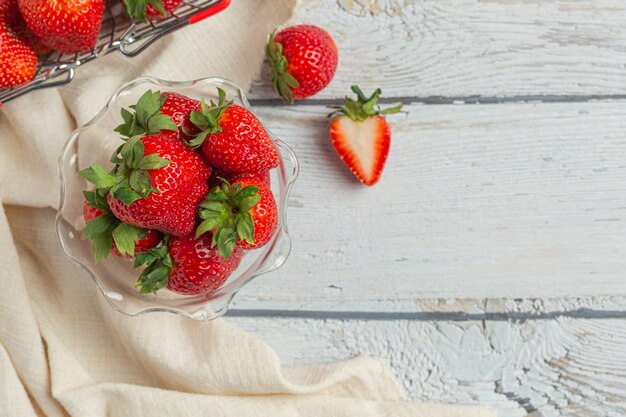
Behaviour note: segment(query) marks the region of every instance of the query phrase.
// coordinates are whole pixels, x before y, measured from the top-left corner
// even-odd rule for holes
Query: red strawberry
[[[147,19],[152,20],[158,20],[166,17],[179,7],[183,0],[123,0],[127,14],[133,19],[144,21]]]
[[[38,55],[49,53],[51,49],[44,45],[42,41],[28,28],[19,10],[18,0],[0,0],[0,22],[4,22],[9,31],[13,33],[16,37],[25,42],[33,48],[34,52]]]
[[[162,114],[164,114],[170,117],[178,127],[185,135],[194,136],[201,132],[189,119],[190,113],[193,111],[201,111],[201,106],[200,101],[187,97],[177,93],[170,92],[166,92],[162,94],[165,99],[160,110]]]
[[[24,40],[19,38],[10,25],[15,17],[15,5],[12,0],[0,0],[0,88],[21,84],[30,80],[35,76],[37,62],[37,58],[31,46]]]
[[[138,231],[137,236],[138,240],[135,240],[133,250],[128,253],[124,247],[124,243],[122,241],[122,251],[119,249],[115,239],[119,234],[119,229],[116,233],[116,228],[122,223],[113,217],[110,212],[91,206],[87,200],[84,200],[83,211],[83,217],[86,224],[97,217],[106,216],[110,216],[111,224],[114,225],[110,232],[109,236],[103,238],[112,240],[111,244],[109,248],[114,255],[121,256],[134,256],[135,254],[145,252],[158,245],[161,240],[161,234],[154,230],[148,230],[142,229]],[[121,253],[123,250],[124,254]]]
[[[221,185],[223,181],[219,178],[225,179],[231,183],[237,180],[245,178],[256,178],[260,180],[267,185],[271,187],[271,177],[270,170],[264,170],[257,172],[250,172],[230,173],[214,169],[209,184],[210,188]]]
[[[163,245],[137,256],[134,267],[147,266],[142,272],[136,285],[141,287],[141,293],[155,292],[166,286],[172,291],[185,295],[207,294],[219,288],[239,265],[244,250],[239,247],[235,248],[230,257],[226,259],[218,253],[217,248],[212,248],[212,238],[210,234],[206,234],[197,239],[191,235],[180,237],[172,237],[168,243],[167,238]]]
[[[172,239],[169,244],[169,253],[173,262],[173,266],[170,272],[168,281],[167,288],[175,292],[183,294],[204,294],[212,292],[221,286],[238,266],[241,260],[243,252],[242,248],[236,248],[227,259],[220,255],[217,248],[211,248],[211,234],[207,234],[196,240],[192,235]]]
[[[133,107],[134,113],[122,108],[123,123],[114,130],[130,138],[117,149],[110,160],[117,165],[109,174],[100,166],[95,164],[79,173],[98,188],[110,189],[107,198],[112,214],[124,223],[147,229],[155,229],[171,235],[185,235],[191,233],[194,227],[196,206],[201,201],[208,191],[207,181],[211,173],[211,168],[199,153],[187,147],[179,138],[179,133],[176,125],[169,117],[160,112],[164,99],[160,93],[147,90]]]
[[[212,166],[228,172],[255,172],[273,168],[279,165],[279,154],[269,135],[255,116],[244,107],[225,101],[225,92],[218,88],[219,99],[218,104],[211,102],[211,108],[201,101],[202,111],[193,111],[190,116],[190,120],[202,131],[188,144],[193,147],[202,146],[202,152]]]
[[[312,96],[327,86],[334,76],[338,63],[338,51],[334,41],[328,32],[316,26],[308,25],[299,25],[284,29],[271,35],[267,46],[266,53],[269,64],[273,70],[273,89],[280,94],[285,101],[292,103],[294,99],[300,99]]]
[[[203,221],[196,230],[196,238],[209,231],[213,232],[213,240],[212,245],[217,245],[220,254],[228,259],[235,246],[241,246],[253,249],[265,245],[271,238],[276,230],[278,223],[278,216],[276,203],[269,186],[259,179],[251,177],[240,179],[230,185],[226,180],[222,185],[211,190],[204,201],[200,205],[200,217]]]
[[[173,132],[154,136],[145,136],[135,140],[131,139],[124,145],[142,143],[145,157],[155,154],[166,161],[167,165],[156,164],[154,168],[136,171],[143,172],[142,177],[147,180],[146,184],[140,184],[137,188],[132,186],[132,176],[130,177],[131,193],[127,193],[130,187],[112,188],[108,198],[109,204],[114,215],[124,222],[139,227],[158,230],[176,236],[182,236],[192,232],[195,222],[196,208],[208,191],[207,181],[211,172],[211,168],[196,151],[188,148],[177,139],[177,134]],[[150,191],[143,194],[139,188]],[[125,160],[125,167],[129,165]]]
[[[18,0],[20,11],[28,27],[41,39],[44,44],[65,54],[71,54],[88,51],[93,48],[98,38],[106,0]]]
[[[330,125],[330,134],[332,143],[337,153],[343,161],[362,183],[370,186],[376,183],[380,177],[388,154],[390,143],[390,128],[383,114],[390,114],[399,112],[402,105],[383,110],[378,109],[377,101],[381,92],[378,88],[371,97],[367,98],[357,86],[352,86],[352,90],[358,95],[357,102],[346,97],[344,106],[338,108]]]

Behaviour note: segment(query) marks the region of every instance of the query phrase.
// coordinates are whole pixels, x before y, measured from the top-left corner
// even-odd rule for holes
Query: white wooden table
[[[302,167],[289,207],[289,223],[295,245],[289,261],[280,271],[258,279],[242,291],[228,319],[264,340],[277,350],[285,365],[337,360],[365,352],[387,359],[413,401],[492,404],[504,416],[626,416],[626,2],[619,0],[570,1],[450,0],[304,0],[299,7],[297,21],[318,24],[333,33],[340,50],[340,66],[332,84],[313,99],[288,108],[275,99],[266,81],[259,81],[252,90],[253,104],[269,127],[295,149]],[[405,102],[407,113],[391,117],[393,134],[390,156],[381,181],[373,189],[358,185],[334,154],[328,138],[325,105],[339,103],[355,81],[367,92],[380,86],[387,103]]]

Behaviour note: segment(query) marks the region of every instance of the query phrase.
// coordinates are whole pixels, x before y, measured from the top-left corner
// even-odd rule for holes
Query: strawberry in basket
[[[157,20],[162,19],[168,16],[179,7],[183,0],[123,0],[125,7],[127,13],[131,19],[143,21],[150,20]]]
[[[0,0],[0,88],[21,84],[30,80],[34,77],[37,63],[37,58],[35,52],[24,35],[28,36],[29,31],[24,24],[18,9],[17,0]]]
[[[18,0],[19,9],[27,25],[44,44],[65,54],[72,54],[91,50],[97,41],[100,30],[106,0],[63,1],[59,0]]]

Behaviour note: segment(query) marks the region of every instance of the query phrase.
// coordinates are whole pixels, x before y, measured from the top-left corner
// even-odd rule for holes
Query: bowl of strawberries
[[[286,208],[290,190],[298,174],[298,162],[292,150],[264,127],[252,111],[243,91],[231,81],[215,77],[185,82],[173,82],[145,77],[124,84],[93,119],[75,131],[68,140],[60,157],[61,201],[56,220],[58,236],[66,256],[87,270],[109,304],[122,313],[133,315],[154,311],[168,311],[198,320],[208,320],[222,315],[239,289],[256,277],[279,268],[287,259],[291,246],[286,221]]]

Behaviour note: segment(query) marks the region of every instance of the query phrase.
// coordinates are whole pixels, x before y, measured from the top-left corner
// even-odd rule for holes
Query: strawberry
[[[36,55],[41,55],[50,52],[50,48],[44,45],[42,41],[28,28],[19,10],[18,0],[0,0],[0,22],[4,22],[8,30],[14,34],[18,38],[32,47]]]
[[[92,242],[92,249],[96,263],[102,259],[108,257],[109,251],[118,256],[135,256],[135,254],[145,252],[158,245],[161,239],[161,234],[154,230],[141,229],[123,223],[113,216],[107,203],[105,195],[106,191],[84,191],[85,198],[83,206],[83,217],[87,226],[83,233],[83,238],[90,238]]]
[[[228,259],[236,246],[241,246],[252,249],[259,248],[268,242],[276,230],[278,222],[277,206],[269,186],[257,178],[250,177],[239,179],[231,184],[225,180],[221,186],[213,188],[200,205],[199,214],[202,221],[196,230],[196,239],[208,231],[212,232],[212,247],[217,245],[219,253]]]
[[[174,132],[168,134],[152,135],[130,140],[120,150],[123,159],[118,167],[116,183],[107,197],[113,214],[121,220],[134,226],[158,230],[176,236],[186,235],[192,232],[195,221],[195,209],[208,191],[207,181],[211,172],[211,168],[198,153],[186,147],[177,137]],[[132,153],[133,161],[126,156]],[[142,165],[143,158],[149,158]]]
[[[234,249],[230,257],[226,259],[218,253],[217,249],[211,247],[212,238],[211,234],[206,234],[197,239],[191,235],[180,237],[173,237],[163,245],[136,257],[135,268],[144,264],[148,265],[142,272],[136,285],[141,287],[141,293],[154,293],[165,286],[173,292],[189,295],[211,293],[220,287],[238,266],[241,260],[243,252],[242,248],[238,247]]]
[[[193,111],[190,115],[190,121],[201,131],[187,144],[194,148],[201,147],[202,152],[212,166],[228,172],[255,172],[273,168],[279,165],[279,154],[269,135],[255,116],[245,108],[235,104],[231,101],[225,102],[226,94],[223,90],[218,88],[219,100],[217,104],[211,101],[211,108],[202,99],[201,104],[201,111]]]
[[[158,20],[166,17],[179,7],[183,0],[123,0],[125,7],[127,13],[131,19],[143,21],[150,20]]]
[[[292,103],[294,99],[300,99],[312,96],[327,86],[334,76],[338,63],[338,51],[334,41],[328,32],[316,26],[308,25],[299,25],[284,29],[277,33],[271,33],[266,50],[267,60],[273,71],[273,77],[272,82],[274,90],[287,102]]]
[[[87,0],[75,1],[53,0],[18,0],[20,12],[29,28],[41,39],[44,44],[65,54],[71,54],[88,51],[93,48],[98,38],[105,4],[105,0]]]
[[[122,108],[121,113],[121,117],[125,121],[113,130],[128,138],[140,135],[153,134],[157,134],[164,130],[168,130],[177,132],[179,127],[172,119],[170,114],[164,114],[163,107],[167,99],[166,94],[162,94],[158,91],[147,90],[138,100],[135,105],[130,106],[131,110]]]
[[[256,172],[249,172],[231,173],[225,172],[214,168],[209,184],[210,188],[221,185],[222,183],[222,179],[225,179],[231,183],[237,180],[245,178],[256,178],[260,180],[267,185],[271,187],[271,175],[269,170],[264,170]]]
[[[0,0],[0,88],[8,87],[21,84],[30,80],[35,76],[37,63],[37,58],[33,49],[25,40],[20,38],[13,28],[16,13],[14,0]]]
[[[356,86],[352,86],[352,91],[357,94],[357,102],[347,97],[343,107],[332,107],[339,109],[330,114],[333,118],[330,127],[330,135],[332,143],[338,155],[358,179],[363,183],[370,186],[376,183],[379,179],[385,164],[390,144],[390,128],[383,115],[400,112],[401,105],[383,110],[378,107],[377,103],[381,90],[377,89],[369,98],[365,97],[362,91]]]
[[[180,131],[189,136],[194,136],[201,132],[189,119],[190,113],[193,111],[201,111],[201,106],[200,101],[187,97],[177,93],[170,92],[166,92],[162,94],[165,99],[160,110],[162,114],[164,114],[170,117],[178,127]]]
[[[126,109],[121,110],[124,122],[114,130],[130,138],[114,152],[111,160],[116,166],[109,174],[97,163],[79,173],[98,188],[110,189],[107,198],[112,214],[125,223],[138,227],[158,230],[165,233],[178,236],[192,233],[195,221],[195,208],[208,191],[207,181],[211,173],[211,168],[199,153],[189,148],[179,140],[177,127],[171,118],[159,112],[164,99],[159,92],[148,90],[132,108],[134,113]]]

